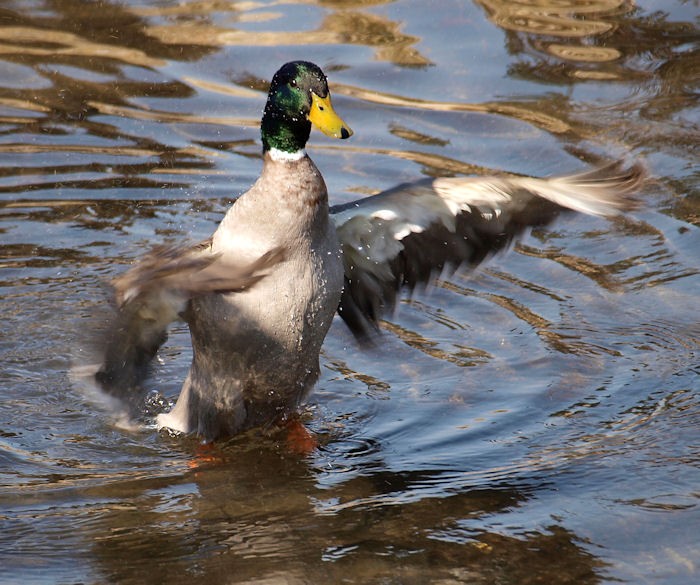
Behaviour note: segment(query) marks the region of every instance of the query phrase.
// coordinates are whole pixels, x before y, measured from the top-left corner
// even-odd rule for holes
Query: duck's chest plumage
[[[241,293],[208,295],[193,300],[187,314],[192,336],[194,355],[190,374],[183,390],[216,403],[213,410],[220,412],[231,411],[227,425],[252,426],[263,419],[269,419],[270,409],[289,410],[296,406],[317,379],[319,351],[337,308],[343,284],[343,266],[334,225],[329,217],[326,187],[320,174],[311,160],[305,157],[297,161],[281,162],[266,159],[262,176],[255,185],[233,205],[212,238],[211,253],[234,257],[238,260],[254,260],[273,248],[281,247],[284,251],[284,260],[272,267],[267,275],[250,290]],[[202,427],[202,421],[190,423]],[[240,418],[244,423],[233,423]]]

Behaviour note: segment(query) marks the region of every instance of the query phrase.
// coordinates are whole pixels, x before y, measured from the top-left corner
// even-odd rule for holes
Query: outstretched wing
[[[617,162],[593,170],[571,175],[546,178],[512,177],[468,177],[428,179],[400,186],[371,197],[331,208],[331,216],[335,222],[344,256],[345,284],[338,312],[359,340],[367,340],[377,329],[377,324],[383,313],[395,305],[398,292],[405,285],[410,291],[420,284],[428,282],[445,267],[456,268],[463,264],[476,265],[495,252],[502,249],[527,228],[548,223],[565,209],[596,215],[611,215],[634,207],[632,193],[639,187],[644,175],[641,165],[624,168],[623,163]]]
[[[194,247],[168,245],[156,247],[133,267],[113,281],[117,306],[117,314],[107,332],[103,363],[95,378],[107,390],[117,394],[138,386],[146,374],[148,365],[166,338],[168,325],[180,317],[190,299],[203,294],[237,292],[251,287],[266,274],[267,269],[283,259],[282,249],[273,249],[251,264],[237,265],[210,251],[209,241]]]

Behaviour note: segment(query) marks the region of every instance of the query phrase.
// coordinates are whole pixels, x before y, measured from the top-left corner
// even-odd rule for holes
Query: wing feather
[[[119,394],[138,386],[146,375],[148,366],[159,348],[167,338],[167,328],[185,309],[190,299],[204,294],[238,292],[249,288],[266,275],[267,270],[283,259],[282,249],[274,249],[250,264],[236,265],[211,252],[208,241],[196,246],[166,245],[155,248],[140,260],[136,265],[113,281],[117,306],[116,316],[106,332],[104,358],[96,378],[106,390]]]
[[[640,165],[626,167],[619,161],[602,167],[575,174],[545,178],[515,177],[464,177],[429,179],[402,185],[374,196],[331,208],[331,216],[335,221],[344,257],[345,285],[339,307],[339,314],[359,339],[368,340],[376,332],[379,319],[395,305],[401,287],[412,289],[428,282],[444,268],[456,268],[464,264],[475,266],[492,254],[508,246],[510,242],[528,228],[549,223],[564,209],[605,217],[631,209],[636,205],[632,196],[642,182],[645,173]]]

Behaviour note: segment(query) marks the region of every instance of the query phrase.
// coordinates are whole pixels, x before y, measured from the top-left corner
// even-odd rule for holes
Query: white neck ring
[[[277,149],[273,147],[268,150],[269,154],[272,160],[279,162],[294,162],[300,160],[306,156],[306,153],[304,149],[301,149],[295,152],[288,152]]]

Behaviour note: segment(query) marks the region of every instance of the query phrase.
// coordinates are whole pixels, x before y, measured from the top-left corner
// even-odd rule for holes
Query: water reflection
[[[560,583],[562,574],[575,575],[579,583],[598,583],[600,562],[580,546],[575,535],[555,525],[539,531],[508,536],[482,528],[477,519],[522,506],[532,495],[534,485],[510,486],[504,482],[492,489],[468,489],[446,495],[438,474],[377,472],[349,481],[329,495],[314,487],[314,472],[304,460],[291,458],[263,443],[231,446],[216,454],[217,461],[202,465],[177,482],[150,481],[91,489],[80,496],[100,509],[99,524],[88,527],[96,535],[92,547],[102,580],[117,583],[185,583],[194,578],[203,582],[233,577],[236,583],[283,582],[287,583],[340,582],[349,570],[357,582],[372,582],[400,575],[402,582],[420,581],[429,571],[432,580],[470,578],[470,582],[483,583],[504,580],[527,583],[531,574],[546,575],[550,583]],[[336,502],[357,502],[356,507],[332,511],[318,499],[329,497]],[[430,496],[409,500],[401,496],[417,489],[432,491],[437,500]],[[129,499],[106,506],[113,491]],[[368,495],[385,494],[371,505],[363,505]],[[435,506],[441,510],[436,519]],[[151,570],[155,562],[160,570]]]
[[[183,17],[158,26],[148,26],[147,33],[165,43],[179,44],[185,38],[195,45],[262,47],[276,46],[353,45],[375,48],[374,58],[404,66],[426,66],[432,63],[415,47],[420,38],[402,33],[400,24],[384,17],[360,10],[368,5],[381,5],[387,2],[321,2],[331,9],[318,28],[311,30],[305,29],[307,22],[303,17],[297,20],[276,12],[259,12],[255,4],[233,3],[221,8],[214,13],[210,10],[202,11],[192,11],[169,7],[139,11],[145,15],[159,17],[170,17],[177,14]],[[231,26],[236,21],[247,23],[269,23],[272,30],[245,30]],[[303,25],[304,30],[292,31],[279,29],[274,22],[282,18],[292,20],[291,25]]]
[[[618,140],[628,149],[640,148],[650,153],[661,150],[684,157],[697,131],[697,80],[700,76],[696,25],[691,21],[674,21],[669,12],[657,11],[650,14],[630,3],[620,0],[603,0],[592,2],[510,2],[495,0],[477,0],[492,20],[506,31],[508,51],[517,58],[509,67],[509,75],[516,78],[553,84],[573,84],[580,81],[599,81],[634,82],[636,88],[619,103],[610,104],[610,99],[603,99],[601,104],[580,106],[578,112],[570,111],[568,102],[550,102],[545,109],[557,112],[560,119],[590,137],[603,134]],[[697,196],[697,176],[691,174],[686,180],[676,181],[679,193],[694,194],[692,199],[677,198],[672,204],[671,212],[696,224],[700,202]],[[587,128],[582,130],[576,119],[586,119]],[[601,96],[612,92],[608,88]]]
[[[554,36],[577,38],[599,35],[613,29],[613,24],[598,18],[614,16],[629,10],[629,4],[624,0],[599,0],[583,2],[568,0],[552,2],[546,0],[535,2],[507,2],[496,0],[477,0],[489,13],[489,17],[503,29]]]
[[[3,393],[0,403],[0,568],[6,581],[113,582],[216,582],[591,583],[610,581],[688,583],[697,574],[698,356],[700,333],[694,320],[698,283],[697,117],[695,28],[689,4],[610,2],[454,2],[438,14],[433,3],[340,0],[321,2],[113,2],[78,0],[10,0],[0,6],[0,311],[4,318],[0,344]],[[405,300],[387,325],[381,355],[360,353],[343,328],[334,328],[322,358],[323,377],[304,419],[322,445],[308,457],[293,455],[282,436],[241,438],[214,454],[148,430],[137,434],[121,430],[66,378],[74,355],[86,351],[85,334],[104,311],[104,282],[150,244],[172,237],[207,236],[232,197],[252,183],[259,168],[258,120],[269,74],[292,53],[322,61],[357,136],[341,149],[315,139],[312,149],[338,203],[355,192],[370,193],[415,177],[495,172],[546,174],[616,155],[646,158],[657,181],[640,198],[647,205],[632,218],[609,221],[564,217],[548,230],[540,230],[476,275],[449,275],[432,293]],[[174,395],[188,366],[186,331],[175,330],[151,389]]]
[[[621,17],[632,11],[632,4],[624,0],[604,0],[589,2],[566,1],[562,2],[508,2],[500,0],[477,0],[493,22],[509,33],[509,49],[514,53],[538,56],[548,55],[557,58],[556,65],[545,66],[542,62],[531,68],[534,75],[567,76],[580,79],[612,80],[620,78],[619,74],[603,65],[618,60],[621,56],[621,52],[610,38]],[[516,75],[525,72],[513,70]],[[584,67],[584,63],[595,67]],[[529,66],[522,63],[525,70]]]
[[[691,52],[684,51],[684,45],[691,41],[695,33],[693,24],[672,22],[665,13],[658,12],[650,16],[642,15],[633,3],[622,0],[603,0],[583,3],[574,1],[554,2],[507,2],[496,0],[477,0],[487,13],[490,19],[507,31],[509,48],[513,53],[539,57],[540,62],[528,70],[533,75],[544,75],[551,73],[558,76],[565,75],[580,79],[631,79],[635,72],[639,79],[650,79],[650,73],[641,61],[633,61],[634,57],[661,50],[659,39],[668,49],[679,48],[670,62],[680,57],[685,61],[692,61]],[[520,74],[528,71],[526,63],[521,62]],[[543,66],[542,59],[551,61],[549,68]],[[609,67],[606,63],[620,61]],[[561,73],[555,73],[557,63]],[[591,66],[581,67],[585,62]],[[552,42],[552,36],[559,39]]]
[[[45,11],[37,14],[14,11],[6,7],[2,10],[0,55],[4,61],[21,66],[25,77],[23,85],[4,86],[0,92],[0,127],[3,135],[14,137],[2,145],[0,160],[5,165],[2,189],[7,192],[38,190],[56,193],[84,187],[100,191],[118,187],[141,189],[161,188],[163,184],[145,177],[156,165],[173,170],[180,168],[211,167],[202,151],[164,144],[156,132],[149,138],[142,124],[130,128],[122,122],[116,124],[101,114],[120,116],[133,110],[132,99],[187,98],[194,93],[188,85],[156,72],[171,58],[196,60],[213,51],[211,47],[187,46],[186,53],[181,45],[161,43],[146,33],[147,24],[121,3],[66,1],[49,3]],[[36,182],[19,186],[13,178],[36,175]],[[141,116],[131,116],[137,120],[148,119],[146,110],[141,106]],[[160,112],[155,119],[160,123],[168,119]],[[42,155],[42,165],[35,166],[37,154]]]

